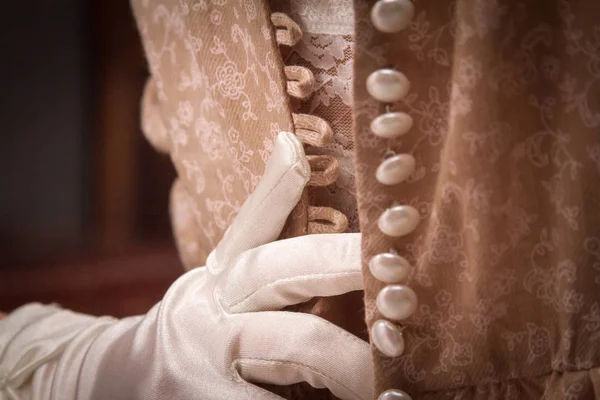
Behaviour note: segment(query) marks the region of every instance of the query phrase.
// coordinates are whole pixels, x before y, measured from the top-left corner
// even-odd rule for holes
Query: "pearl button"
[[[413,18],[415,13],[414,6],[410,0],[379,0],[373,7],[371,11],[371,19],[373,26],[381,32],[390,33],[398,32],[406,28]]]
[[[372,121],[370,126],[371,130],[375,135],[385,139],[392,139],[406,134],[413,126],[413,119],[409,114],[402,112],[390,112],[378,116]]]
[[[368,76],[366,83],[367,91],[372,97],[381,102],[388,103],[399,101],[408,93],[410,86],[410,82],[403,73],[389,68],[388,68],[375,71]]]
[[[412,400],[412,399],[408,394],[403,391],[396,389],[389,389],[381,394],[378,399],[379,400]]]
[[[407,179],[415,170],[415,160],[413,156],[409,154],[399,154],[384,160],[376,170],[376,179],[381,183],[385,185],[393,185],[398,184]]]
[[[403,320],[411,316],[416,311],[417,305],[417,297],[415,292],[407,286],[403,285],[388,285],[380,291],[376,299],[376,306],[380,313],[387,318],[394,320]]]
[[[398,327],[392,323],[386,320],[378,320],[373,324],[371,334],[373,343],[377,348],[378,350],[387,356],[392,357],[399,357],[404,351],[404,341],[402,333]]]
[[[397,283],[405,280],[408,276],[411,270],[411,266],[406,259],[398,255],[390,253],[381,253],[371,258],[368,265],[371,273],[375,278],[383,282],[390,283]]]
[[[402,206],[396,206],[386,210],[379,218],[378,223],[379,229],[386,235],[394,237],[400,237],[409,234],[415,229],[419,222],[420,218],[419,212],[413,206],[400,205]]]

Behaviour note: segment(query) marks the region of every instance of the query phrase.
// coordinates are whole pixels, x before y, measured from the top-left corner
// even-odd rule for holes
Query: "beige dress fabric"
[[[600,3],[589,0],[451,0],[414,0],[416,15],[405,31],[384,35],[373,28],[368,17],[375,0],[355,0],[346,18],[333,20],[347,2],[309,9],[310,1],[220,0],[205,1],[133,0],[152,75],[145,98],[145,132],[156,147],[169,152],[179,172],[179,181],[174,185],[171,204],[175,236],[187,267],[199,265],[218,241],[261,174],[275,132],[288,129],[303,139],[317,173],[288,225],[286,235],[348,230],[363,232],[364,304],[359,296],[318,303],[313,310],[364,337],[374,321],[381,318],[374,300],[384,285],[371,276],[366,264],[372,256],[393,248],[413,263],[414,273],[407,284],[416,291],[420,305],[414,316],[403,322],[407,349],[402,357],[388,358],[373,348],[375,396],[390,387],[402,389],[416,399],[600,399],[600,179]],[[407,75],[412,85],[406,98],[388,108],[408,112],[415,121],[410,133],[396,140],[377,139],[368,124],[386,108],[367,94],[364,82],[370,73],[386,65]],[[392,204],[410,204],[418,209],[422,218],[416,231],[400,239],[392,239],[379,232],[376,219]],[[374,180],[375,169],[388,154],[409,152],[417,159],[416,171],[406,182],[385,187]],[[314,396],[299,391],[299,398]]]
[[[133,0],[132,5],[148,61],[151,77],[147,84],[142,101],[142,126],[147,139],[159,150],[170,154],[179,176],[172,189],[170,209],[174,235],[186,270],[204,264],[207,256],[218,242],[263,172],[265,161],[271,152],[274,136],[281,130],[293,131],[305,144],[312,171],[309,187],[289,219],[281,238],[313,233],[339,233],[348,231],[348,214],[330,206],[330,201],[315,198],[315,192],[327,193],[324,187],[332,185],[340,174],[340,162],[336,156],[322,150],[332,142],[334,134],[327,120],[292,107],[292,103],[310,96],[315,90],[315,79],[311,70],[298,65],[284,66],[281,49],[296,45],[303,36],[298,25],[285,14],[270,11],[267,3],[251,0],[236,1],[228,0],[211,1]],[[355,291],[335,299],[317,299],[293,310],[311,312],[327,319],[365,339],[367,335],[362,308],[362,292]],[[270,389],[287,397],[330,398],[327,391],[314,389],[308,385]],[[354,199],[346,210],[357,208]],[[357,231],[358,223],[355,217],[353,230]],[[352,176],[346,165],[345,176]]]
[[[524,1],[460,0],[449,2],[415,0],[416,15],[408,29],[393,35],[379,33],[370,26],[369,13],[373,1],[356,1],[355,118],[359,203],[364,259],[394,247],[416,267],[409,284],[420,299],[418,310],[405,324],[406,349],[403,356],[391,359],[374,350],[376,392],[397,386],[417,399],[600,399],[600,3],[592,1]],[[388,64],[406,74],[412,84],[408,96],[391,108],[408,112],[414,119],[414,129],[398,140],[382,141],[369,132],[369,122],[384,109],[366,93],[364,82],[369,73]],[[421,213],[421,222],[415,232],[394,241],[380,232],[375,222],[383,210],[393,203],[414,205]],[[388,151],[415,155],[416,171],[405,183],[385,188],[372,178],[377,166]],[[382,285],[365,271],[367,323],[381,318],[373,302]]]
[[[170,153],[181,183],[175,183],[172,197],[182,199],[172,206],[174,224],[178,232],[194,232],[176,236],[187,267],[203,265],[208,254],[220,239],[261,176],[275,136],[279,131],[291,131],[293,127],[280,56],[266,5],[249,1],[239,3],[234,11],[226,1],[204,2],[136,0],[132,3],[142,38],[151,74],[144,96],[143,127],[147,137],[158,149]],[[189,224],[184,226],[181,220],[187,220]]]

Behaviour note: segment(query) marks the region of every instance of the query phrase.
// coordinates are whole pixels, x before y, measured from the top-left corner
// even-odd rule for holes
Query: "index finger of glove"
[[[214,273],[218,273],[227,266],[244,251],[276,240],[282,230],[287,218],[298,202],[305,187],[310,177],[310,167],[305,156],[302,143],[292,134],[287,132],[281,132],[276,138],[273,151],[267,163],[264,174],[254,191],[244,203],[234,221],[207,261],[207,267]]]

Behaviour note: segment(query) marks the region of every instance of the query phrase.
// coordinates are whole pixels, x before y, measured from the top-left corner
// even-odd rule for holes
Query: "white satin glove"
[[[119,320],[89,317],[53,307],[35,305],[21,308],[0,322],[0,398],[67,399],[205,399],[262,400],[282,398],[248,382],[284,385],[305,381],[318,388],[326,387],[342,399],[370,399],[374,390],[369,344],[317,316],[275,310],[319,296],[331,296],[362,288],[360,249],[360,236],[356,234],[313,235],[273,242],[278,236],[288,215],[297,202],[310,174],[301,143],[292,134],[280,133],[264,176],[207,262],[207,266],[187,272],[172,285],[161,302],[151,309],[147,315]]]

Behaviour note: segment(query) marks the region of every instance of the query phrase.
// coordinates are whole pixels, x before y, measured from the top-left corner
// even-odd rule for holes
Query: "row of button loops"
[[[402,284],[409,277],[412,267],[409,262],[391,249],[389,252],[376,255],[369,261],[369,270],[376,279],[389,284],[381,290],[376,299],[376,305],[381,315],[390,320],[379,319],[372,325],[371,335],[373,343],[384,355],[391,357],[400,356],[404,351],[404,340],[402,334],[402,328],[389,320],[400,321],[409,317],[417,310],[417,294],[409,287]],[[414,16],[414,6],[410,0],[378,0],[371,10],[371,22],[376,29],[385,33],[396,33],[407,27]],[[371,73],[366,80],[366,87],[369,94],[378,101],[385,103],[392,103],[402,100],[410,90],[410,82],[403,73],[392,68],[384,68]],[[411,233],[419,223],[420,217],[419,212],[413,207],[406,205],[395,205],[383,212],[378,221],[378,227],[385,234],[392,237],[400,237]],[[397,154],[385,159],[376,170],[376,179],[383,185],[396,185],[406,180],[415,171],[415,158],[409,154]],[[394,139],[408,133],[413,125],[412,117],[404,112],[391,112],[386,105],[386,112],[372,120],[370,127],[374,135],[386,139]],[[389,389],[379,395],[379,400],[411,400],[410,396],[399,389]]]

